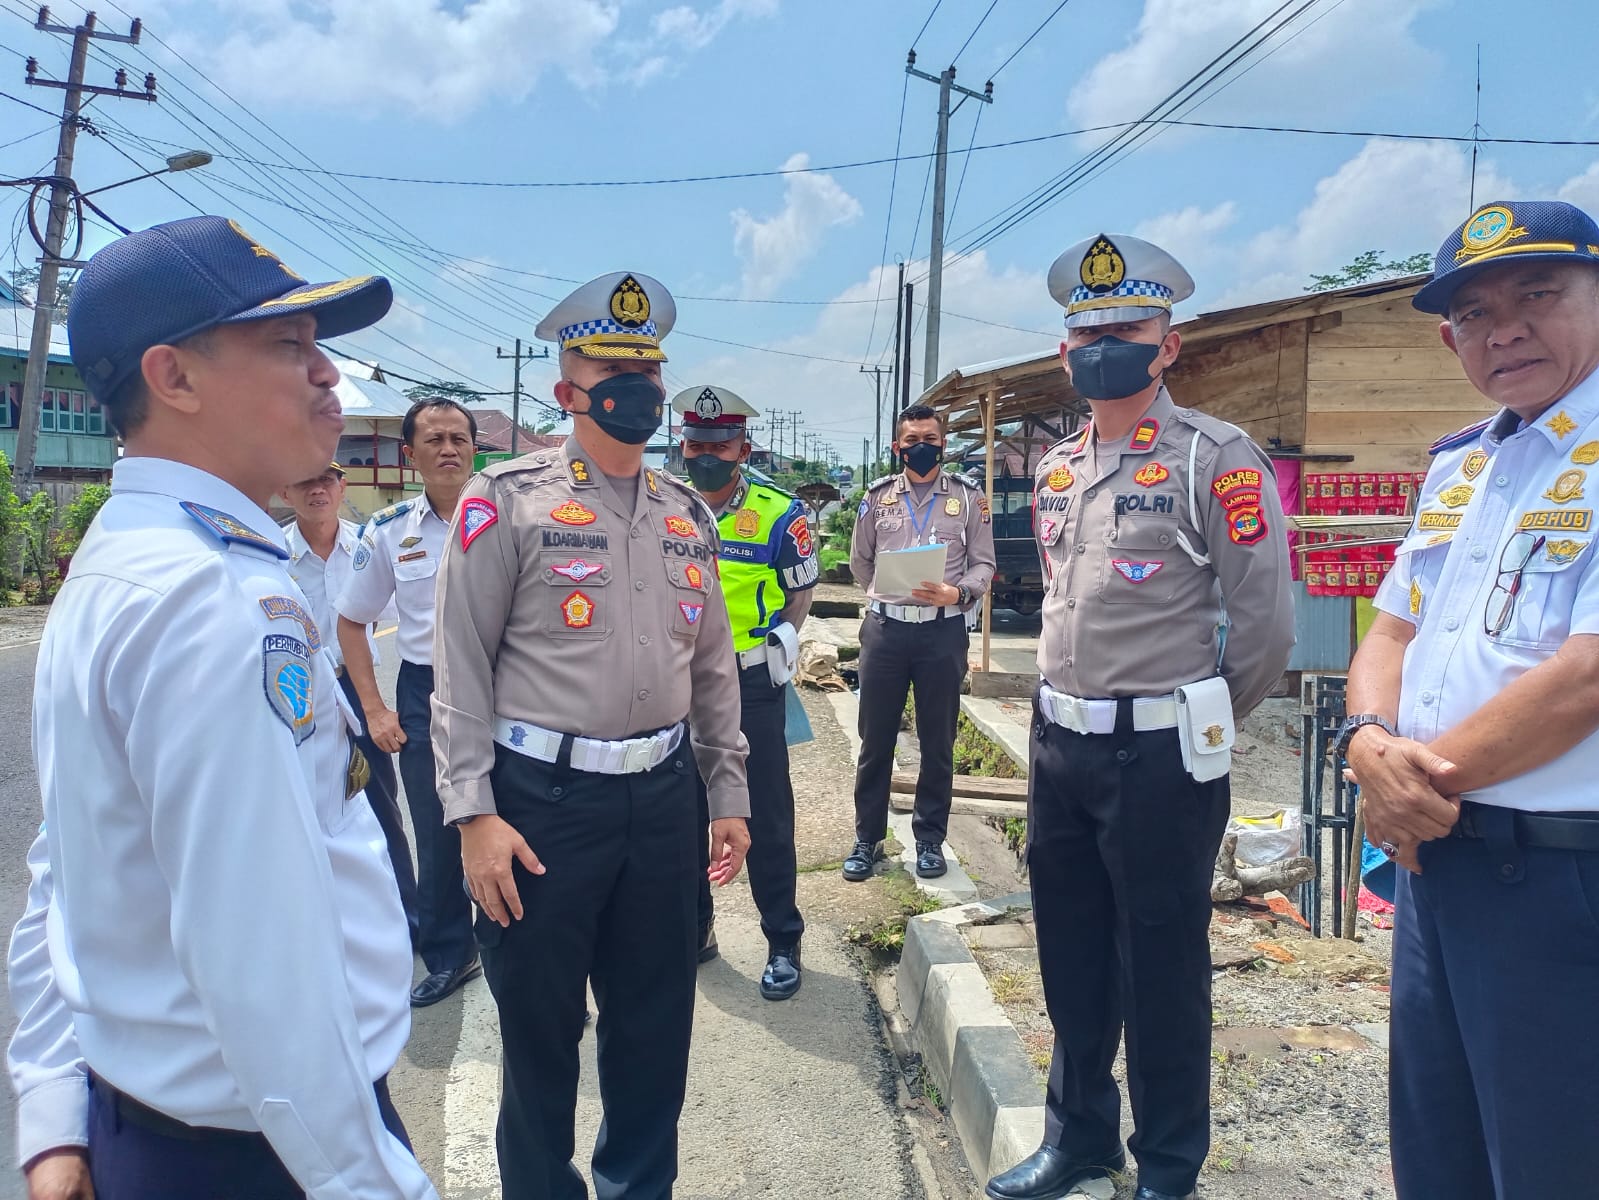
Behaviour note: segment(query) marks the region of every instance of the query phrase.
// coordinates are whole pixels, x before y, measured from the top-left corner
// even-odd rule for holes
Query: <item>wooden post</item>
[[[997,388],[991,388],[984,398],[985,450],[985,488],[991,523],[996,519],[993,513]],[[991,629],[993,605],[992,585],[985,593],[982,602],[983,623],[981,665],[984,672],[991,670]]]

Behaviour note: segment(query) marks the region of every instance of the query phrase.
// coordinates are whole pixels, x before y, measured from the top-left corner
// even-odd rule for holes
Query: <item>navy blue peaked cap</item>
[[[107,400],[123,382],[139,371],[143,353],[153,346],[172,343],[223,324],[310,313],[316,317],[318,338],[339,336],[373,324],[385,315],[394,299],[389,281],[376,275],[311,285],[233,221],[219,216],[199,216],[159,225],[122,237],[94,254],[75,284],[67,320],[71,359],[98,399]]]
[[[1411,300],[1414,307],[1423,312],[1446,315],[1453,293],[1467,281],[1487,269],[1510,261],[1580,261],[1599,265],[1599,226],[1587,213],[1570,204],[1557,201],[1499,202],[1481,206],[1449,236],[1436,254],[1432,278]]]

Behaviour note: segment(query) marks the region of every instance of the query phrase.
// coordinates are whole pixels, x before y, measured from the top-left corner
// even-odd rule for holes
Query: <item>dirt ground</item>
[[[1213,957],[1219,964],[1241,960],[1240,965],[1218,966],[1213,975],[1213,1147],[1201,1179],[1201,1195],[1230,1200],[1385,1200],[1394,1196],[1388,1164],[1386,1081],[1387,990],[1391,935],[1361,924],[1361,940],[1314,939],[1292,919],[1259,906],[1216,905],[1211,930]],[[1270,701],[1245,724],[1233,760],[1234,813],[1256,815],[1299,806],[1298,724],[1291,701]],[[996,996],[1018,1030],[1044,1086],[1053,1036],[1044,1003],[1029,919],[1023,918],[1009,934],[994,927],[972,931],[973,948]],[[998,831],[979,822],[987,844],[956,842],[963,859],[1001,864],[1009,853]],[[1118,1055],[1115,1074],[1125,1088],[1125,1061]],[[1132,1196],[1132,1183],[1124,1180],[1117,1197]],[[1131,1134],[1131,1114],[1124,1109],[1124,1134]]]
[[[49,606],[21,606],[0,609],[0,648],[36,642],[41,638],[44,624],[49,612]]]

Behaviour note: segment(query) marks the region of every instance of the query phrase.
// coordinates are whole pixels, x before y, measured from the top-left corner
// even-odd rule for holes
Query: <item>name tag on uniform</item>
[[[402,563],[427,558],[427,551],[423,549],[400,555],[396,561]]]

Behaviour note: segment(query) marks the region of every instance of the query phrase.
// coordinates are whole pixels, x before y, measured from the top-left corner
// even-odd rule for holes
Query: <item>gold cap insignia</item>
[[[300,283],[306,282],[303,278],[286,266],[276,254],[264,247],[246,231],[242,227],[236,220],[228,219],[228,224],[232,230],[250,246],[252,252],[256,257],[270,260],[282,270],[286,275]]]
[[[630,273],[613,290],[610,300],[610,311],[613,319],[625,327],[633,328],[643,325],[650,318],[650,303],[646,292]]]
[[[1079,273],[1083,285],[1097,294],[1111,290],[1125,279],[1125,262],[1117,247],[1102,234],[1090,247],[1082,260]]]
[[[1515,226],[1512,210],[1503,206],[1489,206],[1477,212],[1463,228],[1461,236],[1462,245],[1456,255],[1457,261],[1490,251],[1513,237],[1525,235],[1526,230]]]

